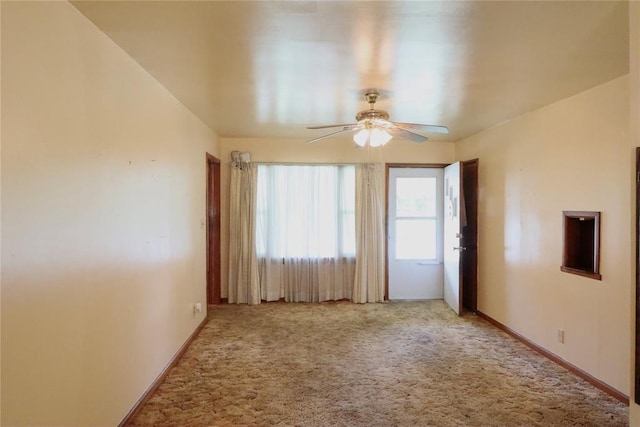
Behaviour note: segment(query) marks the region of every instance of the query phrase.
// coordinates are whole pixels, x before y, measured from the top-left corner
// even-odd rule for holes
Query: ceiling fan
[[[354,136],[354,142],[359,146],[363,147],[367,145],[374,147],[380,146],[385,144],[394,136],[402,137],[417,143],[421,143],[429,139],[424,136],[408,130],[411,129],[447,134],[450,130],[445,126],[394,122],[389,120],[389,114],[385,111],[375,109],[375,104],[380,95],[376,90],[368,90],[365,94],[365,99],[370,104],[370,109],[361,111],[356,114],[357,123],[349,124],[338,124],[318,126],[310,126],[306,129],[318,129],[341,128],[341,129],[323,136],[307,141],[309,143],[313,143],[340,133],[350,131],[359,131]]]

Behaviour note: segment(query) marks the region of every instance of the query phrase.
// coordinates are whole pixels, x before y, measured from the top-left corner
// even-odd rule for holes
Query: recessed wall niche
[[[600,234],[600,212],[584,211],[563,211],[563,256],[561,270],[565,272],[579,275],[599,280],[603,279],[599,272]]]

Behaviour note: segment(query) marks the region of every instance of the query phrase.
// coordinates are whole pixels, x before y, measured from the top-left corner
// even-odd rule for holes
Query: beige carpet
[[[257,306],[225,305],[215,307],[206,326],[182,359],[133,421],[132,426],[203,426],[207,425],[300,426],[628,426],[627,407],[473,315],[458,318],[440,301],[356,305],[346,302],[314,304],[290,303],[270,303]]]

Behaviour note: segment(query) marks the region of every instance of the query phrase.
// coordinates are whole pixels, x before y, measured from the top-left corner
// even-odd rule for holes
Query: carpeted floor
[[[313,304],[291,303],[272,303],[255,306],[237,305],[217,305],[209,315],[210,320],[189,350],[133,421],[136,426],[273,426],[628,426],[627,407],[473,315],[458,318],[441,300],[358,305],[347,302]]]

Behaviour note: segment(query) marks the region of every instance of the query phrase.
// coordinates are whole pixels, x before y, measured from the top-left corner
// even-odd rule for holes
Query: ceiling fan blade
[[[419,129],[430,132],[435,132],[439,133],[448,134],[450,130],[445,126],[433,125],[421,124],[409,123],[393,122],[394,125],[400,127],[400,128]]]
[[[387,131],[394,136],[397,136],[405,138],[417,143],[421,143],[426,142],[428,138],[418,134],[402,129],[398,127],[392,127],[387,129]]]
[[[343,127],[342,129],[335,132],[330,133],[313,139],[307,141],[307,143],[313,143],[323,139],[331,137],[337,134],[362,128],[362,126],[357,124],[352,124],[354,125],[342,125]]]
[[[334,125],[330,125],[312,126],[308,126],[307,129],[322,129],[338,127],[345,127],[354,126],[358,124],[332,124]]]

